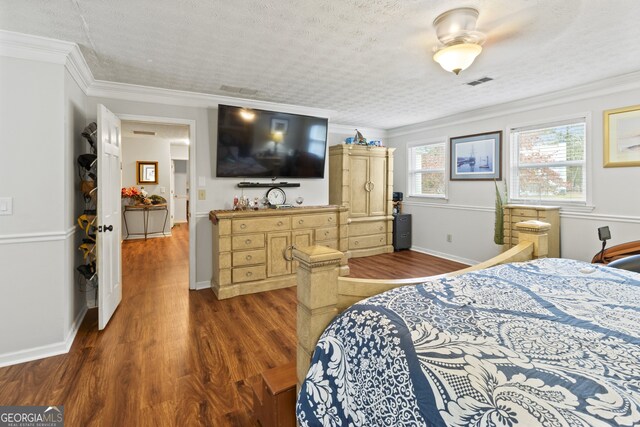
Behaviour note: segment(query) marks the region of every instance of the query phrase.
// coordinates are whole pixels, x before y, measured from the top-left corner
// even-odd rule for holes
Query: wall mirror
[[[158,184],[158,162],[146,161],[136,161],[137,175],[137,184]]]

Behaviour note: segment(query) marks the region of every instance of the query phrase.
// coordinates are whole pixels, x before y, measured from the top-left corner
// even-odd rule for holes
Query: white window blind
[[[413,146],[409,148],[409,183],[410,195],[419,196],[446,197],[446,155],[444,142],[433,143]]]
[[[586,119],[583,117],[560,122],[511,129],[511,167],[510,192],[511,199],[526,201],[576,202],[585,202],[587,193],[586,170]]]

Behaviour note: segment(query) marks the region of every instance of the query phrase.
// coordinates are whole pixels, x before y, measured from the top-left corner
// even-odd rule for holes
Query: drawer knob
[[[246,239],[245,242],[246,245],[250,245],[252,241],[250,240],[252,239]]]
[[[282,221],[278,221],[277,226],[282,226],[283,224],[283,222]]]
[[[384,227],[381,225],[379,228],[380,231],[383,231]]]
[[[354,245],[357,245],[355,246],[359,245],[359,241],[354,241]]]
[[[304,222],[303,218],[302,220],[301,218],[298,222],[299,224],[303,224]]]
[[[380,240],[381,244],[384,240],[384,238],[381,237]]]
[[[248,277],[252,276],[252,272],[250,271],[249,270],[246,274],[247,278]]]
[[[334,221],[333,220],[333,217],[329,217],[328,220],[330,222]]]
[[[240,225],[241,230],[242,229],[245,229],[246,227],[246,223],[245,225],[244,223]]]
[[[325,231],[325,237],[329,235],[329,231]]]
[[[251,255],[247,255],[246,258],[246,260],[251,260],[252,258],[252,256]]]

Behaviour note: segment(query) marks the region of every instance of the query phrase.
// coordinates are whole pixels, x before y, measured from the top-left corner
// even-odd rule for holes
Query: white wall
[[[171,144],[171,158],[177,160],[188,160],[189,158],[189,147],[188,145],[176,144]]]
[[[73,173],[70,169],[79,146],[75,131],[84,126],[83,107],[86,98],[65,71],[64,65],[38,61],[0,56],[0,153],[0,197],[13,197],[13,216],[0,216],[0,270],[2,277],[0,284],[0,366],[22,360],[65,352],[75,333],[75,322],[84,312],[84,302],[75,287],[74,264],[76,260],[74,226],[76,199],[70,195],[75,189]]]
[[[150,138],[132,138],[122,137],[122,187],[129,187],[134,186],[144,189],[150,195],[160,195],[172,203],[170,195],[171,155],[170,143],[165,140]],[[136,161],[158,162],[157,176],[159,184],[137,184]],[[148,231],[154,232],[163,230],[167,235],[171,234],[170,220],[167,216],[166,224],[164,224],[165,216],[165,211],[151,211],[149,214]],[[130,211],[126,213],[128,232],[133,233],[143,233],[144,229],[143,222],[143,211]],[[123,222],[123,237],[126,235]],[[138,238],[142,236],[130,236],[130,238]]]
[[[532,100],[529,106],[520,102],[516,111],[509,105],[494,108],[491,112],[481,111],[463,114],[390,131],[389,145],[395,147],[394,190],[407,193],[407,143],[431,140],[498,130],[503,130],[503,180],[507,174],[508,144],[506,131],[511,127],[528,123],[547,122],[560,117],[588,113],[590,118],[587,153],[591,172],[589,183],[591,191],[593,209],[579,209],[563,208],[561,212],[561,252],[563,257],[590,261],[592,257],[600,248],[596,228],[608,224],[612,232],[611,245],[640,238],[640,168],[603,168],[603,110],[638,104],[640,89],[636,89],[564,102],[560,96],[553,102],[548,99],[544,107],[535,104],[536,100]],[[478,261],[490,258],[500,251],[493,243],[493,231],[495,192],[494,182],[466,182],[456,181],[448,183],[448,200],[406,198],[404,212],[413,214],[413,244],[415,248],[461,260]],[[451,243],[446,242],[446,234],[454,235]]]

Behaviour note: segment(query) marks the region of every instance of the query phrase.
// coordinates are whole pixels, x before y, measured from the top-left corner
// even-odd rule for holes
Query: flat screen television
[[[328,120],[324,118],[238,107],[234,106],[219,105],[218,110],[217,160],[216,177],[324,178]]]

